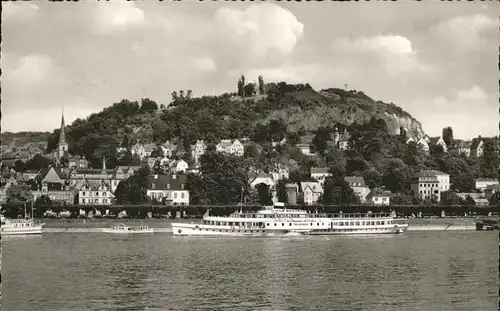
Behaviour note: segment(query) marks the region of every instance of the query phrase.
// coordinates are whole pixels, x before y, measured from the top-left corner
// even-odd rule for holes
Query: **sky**
[[[139,3],[129,2],[4,2],[2,13],[2,131],[51,131],[59,126],[62,106],[67,123],[100,111],[121,99],[138,100],[146,97],[166,105],[170,102],[172,90],[191,90],[195,96],[212,95],[236,91],[238,78],[243,74],[249,82],[262,75],[266,82],[310,83],[314,89],[337,87],[359,90],[377,100],[392,102],[401,107],[422,123],[424,131],[431,136],[440,136],[443,127],[452,126],[455,137],[469,139],[478,135],[487,136],[498,135],[498,16],[500,5],[495,2],[449,2],[431,3],[407,2],[331,3],[183,2],[172,3],[143,1]]]

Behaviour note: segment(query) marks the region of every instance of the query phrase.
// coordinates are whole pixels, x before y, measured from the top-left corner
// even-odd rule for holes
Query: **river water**
[[[37,237],[2,237],[3,258],[2,267],[2,310],[12,311],[35,310],[59,311],[66,310],[249,310],[416,310],[420,311],[431,310],[497,310],[498,270],[498,232],[455,231],[451,232],[408,232],[403,235],[375,236],[253,238],[201,238],[179,237],[161,233],[131,236],[109,235],[98,233],[46,233]]]

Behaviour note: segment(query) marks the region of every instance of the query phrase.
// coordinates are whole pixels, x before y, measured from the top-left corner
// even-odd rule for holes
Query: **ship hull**
[[[32,227],[28,229],[22,230],[18,228],[2,228],[1,234],[2,236],[13,235],[41,235],[43,230],[41,225],[36,227]]]
[[[310,230],[306,229],[282,230],[276,229],[254,228],[238,228],[222,226],[219,227],[215,226],[196,224],[176,223],[172,223],[172,233],[176,236],[285,236],[308,235],[341,235],[386,234],[403,234],[408,226],[402,225],[395,227],[356,228],[340,229],[323,229],[319,230],[315,229]]]

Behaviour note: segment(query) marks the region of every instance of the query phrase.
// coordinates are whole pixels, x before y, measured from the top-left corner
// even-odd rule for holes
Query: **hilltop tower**
[[[66,141],[65,128],[64,114],[64,110],[62,110],[61,127],[60,132],[60,136],[58,146],[58,155],[59,159],[63,157],[68,151],[68,145]]]

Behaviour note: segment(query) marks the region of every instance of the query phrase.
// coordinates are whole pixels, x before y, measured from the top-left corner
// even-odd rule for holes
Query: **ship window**
[[[289,223],[289,226],[292,226],[292,223]]]
[[[274,227],[275,226],[278,224],[274,223]]]
[[[284,223],[282,223],[282,226],[284,226]]]

